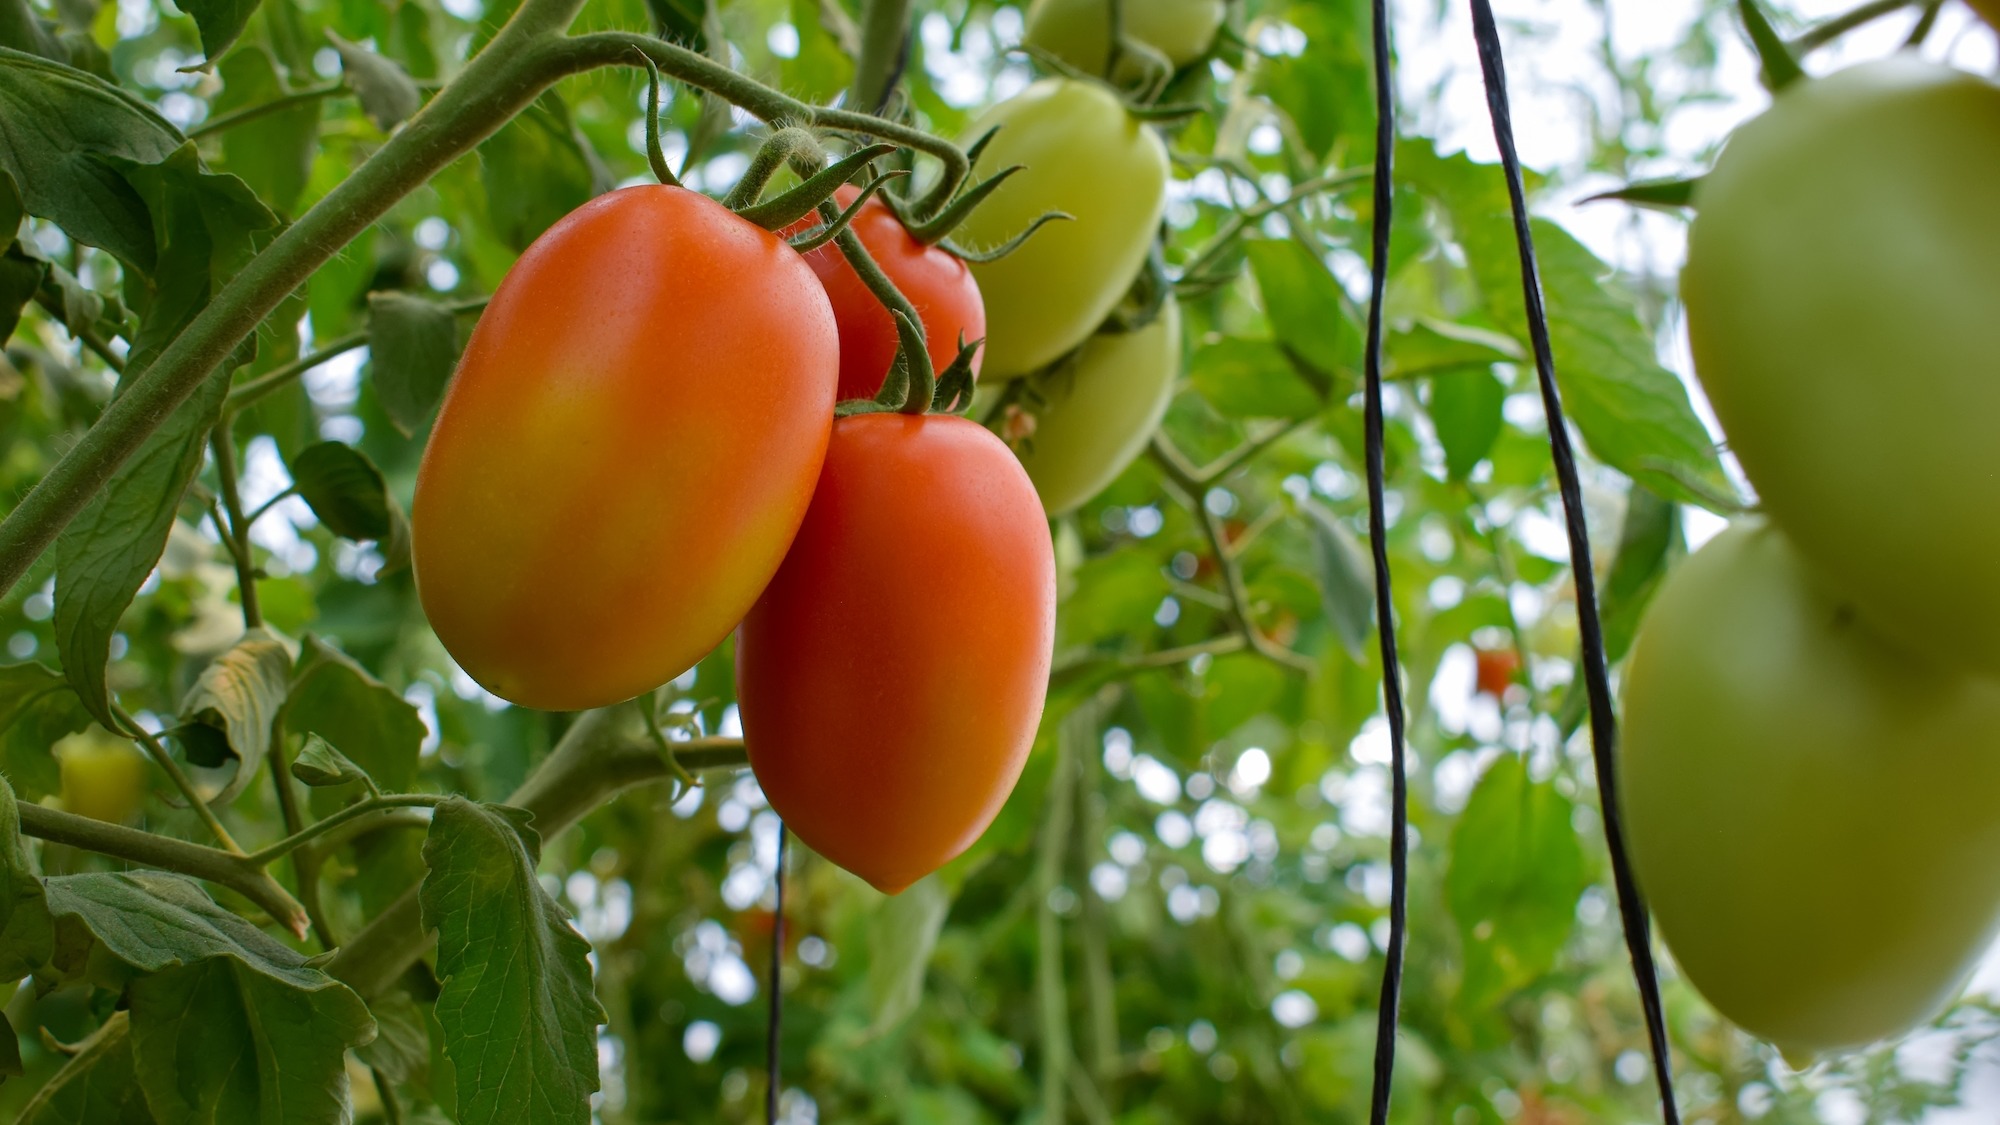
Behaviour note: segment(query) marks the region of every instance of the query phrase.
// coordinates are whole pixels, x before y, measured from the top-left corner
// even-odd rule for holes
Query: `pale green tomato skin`
[[[1107,488],[1144,450],[1167,412],[1181,368],[1180,314],[1176,303],[1169,298],[1153,322],[1134,332],[1093,335],[1072,363],[1059,366],[1034,381],[1032,400],[1023,407],[1035,420],[1032,434],[1017,444],[1017,452],[1050,516],[1075,510]]]
[[[1900,56],[1794,86],[1764,115],[1739,130],[1698,190],[1683,286],[1697,371],[1734,450],[1768,510],[1815,565],[1881,626],[1920,652],[1961,665],[2000,674],[2000,211],[1992,197],[2000,176],[2000,87],[1966,74]]]
[[[1883,637],[1865,619],[1823,593],[1795,547],[1777,529],[1755,522],[1731,528],[1677,568],[1650,607],[1624,677],[1624,733],[1620,751],[1622,801],[1637,878],[1680,969],[1721,1013],[1798,1061],[1892,1037],[1934,1016],[1956,994],[2000,921],[2000,682],[1946,670]]]
[[[1100,76],[1106,73],[1110,40],[1109,0],[1035,0],[1027,14],[1025,42],[1052,54],[1081,71]],[[1206,53],[1225,17],[1224,0],[1128,0],[1122,11],[1125,36],[1149,46],[1168,58],[1176,67],[1183,66]]]
[[[1048,224],[1014,252],[995,262],[971,265],[987,308],[987,339],[982,378],[990,383],[1014,378],[1044,366],[1080,344],[1102,323],[1136,279],[1164,212],[1169,163],[1159,135],[1131,115],[1109,91],[1093,83],[1048,78],[987,112],[965,134],[968,143],[996,125],[1002,126],[982,156],[978,171],[988,175],[1017,163],[1026,167],[1003,184],[954,234],[954,241],[976,250],[999,246],[1048,211],[1065,212],[1073,219]]]

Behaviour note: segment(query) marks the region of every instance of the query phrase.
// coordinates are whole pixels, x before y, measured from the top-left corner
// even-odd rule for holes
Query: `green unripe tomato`
[[[1993,204],[1993,185],[2000,182],[2000,86],[1957,71],[1899,56],[1793,86],[1764,115],[1739,129],[1700,188],[1682,284],[1697,370],[1734,449],[1770,514],[1815,565],[1883,628],[1926,655],[2000,674],[2000,388],[2000,209]]]
[[[1048,52],[1082,72],[1105,76],[1109,59],[1111,17],[1110,0],[1035,0],[1027,13],[1025,43]],[[1151,47],[1179,68],[1205,54],[1225,16],[1224,0],[1126,0],[1121,13],[1125,37]]]
[[[986,304],[988,333],[981,377],[991,383],[1019,376],[1050,363],[1085,340],[1122,299],[1139,272],[1163,214],[1169,170],[1167,151],[1155,132],[1130,114],[1111,92],[1093,83],[1048,78],[987,112],[967,133],[968,143],[995,126],[1002,127],[981,156],[980,169],[985,175],[1016,164],[1025,166],[984,202],[954,235],[954,241],[977,250],[1001,245],[1046,212],[1066,212],[1073,219],[1050,223],[1004,259],[971,267]]]
[[[1625,674],[1622,798],[1635,870],[1669,947],[1688,978],[1729,1019],[1780,1047],[1795,1062],[1894,1036],[1932,1017],[1955,995],[2000,923],[2000,682],[1947,670],[1887,639],[1852,609],[1822,592],[1798,551],[1777,529],[1752,521],[1720,535],[1672,573],[1648,611]]]
[[[1106,488],[1143,452],[1168,409],[1181,368],[1180,316],[1177,304],[1169,297],[1153,322],[1135,331],[1094,335],[1072,361],[1035,378],[1030,394],[1022,397],[1021,412],[1033,422],[1020,428],[1030,431],[1013,443],[1049,515],[1060,515],[1080,507]]]
[[[139,813],[147,793],[148,762],[129,742],[94,725],[57,741],[52,748],[60,766],[62,806],[71,813],[112,824],[129,824]]]

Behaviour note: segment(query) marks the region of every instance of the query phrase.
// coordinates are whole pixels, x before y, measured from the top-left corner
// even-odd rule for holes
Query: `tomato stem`
[[[666,159],[660,137],[661,78],[659,67],[648,55],[635,50],[635,54],[644,61],[649,77],[646,125],[647,156],[650,168],[657,181],[664,186],[681,187],[681,183],[671,170]]]

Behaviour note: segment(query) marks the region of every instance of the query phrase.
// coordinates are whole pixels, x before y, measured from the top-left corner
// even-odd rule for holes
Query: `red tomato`
[[[1042,712],[1053,648],[1056,590],[1053,545],[1037,494],[1017,460],[997,436],[959,417],[872,414],[837,421],[817,492],[792,550],[742,627],[737,647],[739,705],[750,763],[769,801],[804,843],[887,893],[900,891],[967,849],[999,812],[1024,766]]]
[[[1489,695],[1497,699],[1504,697],[1506,691],[1515,681],[1520,668],[1519,656],[1512,649],[1475,649],[1477,691],[1481,694]]]
[[[530,246],[499,287],[471,338],[424,453],[412,515],[415,570],[422,602],[441,641],[467,673],[494,693],[520,704],[564,711],[611,704],[650,690],[693,665],[728,634],[778,568],[810,501],[828,441],[838,364],[836,325],[821,286],[786,243],[696,192],[644,185],[605,194],[565,217]]]
[[[933,366],[940,371],[955,359],[962,344],[984,340],[987,318],[978,286],[966,264],[940,248],[925,245],[912,236],[878,196],[866,203],[850,224],[865,248],[919,313]],[[837,246],[826,245],[804,256],[825,288],[838,321],[840,338],[839,399],[872,398],[880,389],[900,342],[894,319],[847,262]],[[844,209],[860,192],[852,184],[837,189],[836,200]],[[972,361],[975,376],[984,352],[983,346]],[[807,219],[787,233],[798,233],[812,225]]]

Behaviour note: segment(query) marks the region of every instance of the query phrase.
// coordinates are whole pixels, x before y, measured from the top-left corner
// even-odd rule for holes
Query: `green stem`
[[[250,513],[247,518],[247,524],[252,527],[265,515],[285,500],[299,493],[295,485],[285,489]]]
[[[843,229],[836,238],[836,244],[851,267],[870,291],[894,317],[899,315],[915,328],[914,341],[917,346],[912,347],[912,332],[899,324],[900,345],[910,378],[909,396],[905,411],[920,414],[929,411],[935,389],[935,375],[927,350],[923,345],[922,320],[916,309],[875,261],[858,236],[850,229]]]
[[[673,778],[674,768],[659,752],[630,707],[619,707],[587,712],[575,721],[552,753],[506,802],[534,813],[534,826],[546,844],[615,794],[631,786]],[[413,887],[344,943],[326,969],[367,998],[389,987],[426,952],[432,937],[422,930],[417,888]],[[743,768],[747,763],[741,740],[712,738],[676,744],[678,764],[692,770]]]
[[[400,808],[432,808],[446,799],[442,796],[427,794],[393,794],[369,798],[346,807],[310,825],[294,831],[287,837],[249,854],[246,860],[261,867],[266,865],[340,826],[379,811]]]
[[[276,796],[287,832],[296,836],[305,832],[304,821],[287,758],[285,724],[282,715],[273,721],[270,732],[269,767]],[[308,849],[292,854],[292,865],[297,895],[315,933],[324,948],[332,949],[339,944],[338,936],[322,908],[318,892],[319,866],[317,855]],[[267,866],[270,860],[263,860],[258,866]]]
[[[1299,201],[1315,195],[1356,186],[1372,180],[1372,169],[1364,168],[1332,172],[1295,185],[1287,195],[1278,199],[1269,199],[1235,211],[1204,247],[1179,273],[1183,281],[1196,278],[1222,256],[1251,225]]]
[[[224,532],[230,540],[230,549],[236,566],[245,631],[261,627],[262,623],[252,548],[248,536],[249,522],[245,519],[238,486],[233,435],[233,415],[225,411],[211,435],[211,446],[216,464],[222,502],[231,526]]]
[[[100,1061],[113,1052],[126,1047],[130,1036],[130,1022],[127,1010],[115,1011],[79,1045],[72,1055],[20,1110],[18,1121],[54,1120],[53,1106],[60,1101],[72,1101],[78,1105],[84,1104]]]
[[[1072,1051],[1063,959],[1062,923],[1051,902],[1060,881],[1071,835],[1075,791],[1075,763],[1079,753],[1088,753],[1097,728],[1094,701],[1085,701],[1063,720],[1057,732],[1056,751],[1037,847],[1035,882],[1037,894],[1037,956],[1035,981],[1040,1039],[1041,1125],[1061,1125],[1065,1118]]]
[[[295,933],[304,933],[305,911],[295,899],[250,858],[198,844],[23,802],[19,806],[22,833],[36,838],[198,878],[237,892]]]
[[[166,773],[191,807],[227,852],[240,857],[244,853],[190,780],[156,736],[141,725],[123,709],[113,705],[113,716],[125,730],[127,736],[137,740],[154,760]]]
[[[350,351],[366,346],[369,339],[367,331],[356,331],[338,338],[319,350],[231,388],[225,408],[231,412],[239,412],[301,376],[305,372]]]
[[[187,131],[186,136],[192,139],[198,139],[265,116],[348,92],[348,87],[344,80],[337,80],[326,84],[293,92],[271,100],[232,111],[208,120]]]
[[[1803,54],[1828,44],[1869,23],[1922,3],[1922,0],[1873,0],[1843,14],[1827,19],[1806,31],[1788,44],[1793,53]]]
[[[94,354],[113,372],[123,374],[125,362],[111,350],[107,342],[88,325],[70,326],[65,318],[65,312],[60,299],[45,286],[36,293],[36,301],[70,332],[73,337]]]
[[[860,26],[860,46],[849,103],[878,114],[885,108],[907,65],[910,50],[911,6],[909,0],[864,0]]]

